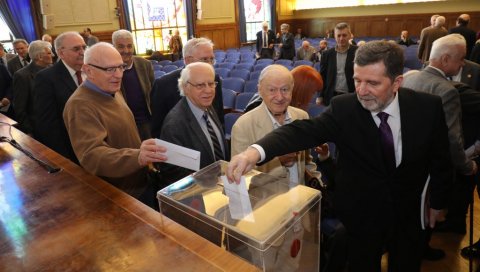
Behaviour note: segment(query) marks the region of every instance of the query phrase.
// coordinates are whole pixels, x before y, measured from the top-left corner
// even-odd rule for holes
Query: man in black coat
[[[78,32],[66,32],[59,35],[55,40],[55,46],[60,60],[52,66],[41,71],[35,77],[33,92],[34,104],[33,108],[34,116],[34,134],[36,139],[55,151],[74,162],[78,164],[78,161],[74,153],[63,119],[63,110],[68,99],[82,82],[84,78],[81,71],[86,44]]]
[[[151,111],[152,111],[151,121],[152,137],[158,138],[160,135],[164,119],[169,112],[177,103],[181,98],[178,86],[178,81],[182,69],[177,69],[155,80],[155,81],[150,94]],[[213,50],[213,44],[208,38],[196,38],[188,40],[183,49],[183,53],[185,65],[195,62],[205,62],[214,65],[215,61]],[[215,74],[215,81],[217,81],[214,101],[212,106],[217,114],[223,127],[224,123],[223,101],[221,80],[219,76]]]
[[[256,51],[259,58],[267,58],[272,59],[274,56],[274,51],[273,47],[275,42],[275,34],[272,30],[268,29],[269,26],[267,22],[263,22],[262,25],[262,30],[258,32],[257,31],[256,38],[257,36],[256,43]]]
[[[457,19],[456,23],[456,27],[451,28],[448,33],[450,34],[455,33],[461,34],[465,39],[467,44],[467,50],[466,59],[470,59],[471,53],[475,44],[476,40],[476,32],[473,30],[467,27],[470,20],[470,16],[467,14],[461,14]]]
[[[421,226],[421,195],[428,176],[430,176],[430,212],[427,225],[433,227],[442,214],[441,210],[445,207],[452,176],[452,168],[448,146],[447,127],[440,97],[400,88],[403,78],[403,50],[397,44],[384,41],[372,41],[359,48],[355,58],[354,74],[356,94],[346,94],[334,98],[324,113],[314,119],[296,121],[275,130],[240,154],[232,158],[227,170],[229,180],[239,182],[241,176],[256,164],[266,162],[276,156],[310,148],[329,141],[334,142],[338,150],[337,173],[335,180],[334,210],[346,228],[348,248],[348,271],[365,271],[380,272],[382,255],[385,249],[389,252],[388,261],[389,270],[419,272],[423,251],[424,233]],[[298,136],[301,135],[301,141],[294,141]]]

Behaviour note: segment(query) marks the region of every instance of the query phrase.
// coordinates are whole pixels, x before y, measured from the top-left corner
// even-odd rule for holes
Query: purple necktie
[[[394,146],[393,135],[390,127],[387,122],[388,116],[390,115],[384,112],[381,112],[376,115],[380,118],[381,122],[379,126],[380,138],[383,153],[385,161],[389,171],[393,171],[396,167],[395,153]]]

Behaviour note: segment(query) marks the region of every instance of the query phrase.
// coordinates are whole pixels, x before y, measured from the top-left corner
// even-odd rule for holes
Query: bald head
[[[121,81],[125,67],[125,65],[119,52],[115,49],[113,45],[103,42],[95,44],[86,50],[84,57],[85,64],[84,64],[82,69],[86,74],[89,81],[104,91],[112,94],[116,92],[120,89]]]
[[[302,46],[304,49],[308,49],[310,47],[310,43],[308,41],[304,41],[302,42]]]
[[[470,20],[470,16],[467,14],[461,14],[457,19],[457,25],[460,26],[467,26]]]

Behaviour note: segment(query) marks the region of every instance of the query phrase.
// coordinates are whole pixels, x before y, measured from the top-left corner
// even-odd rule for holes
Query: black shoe
[[[453,223],[450,221],[446,221],[444,222],[438,223],[433,230],[435,232],[443,232],[454,233],[464,235],[466,234],[466,223]]]
[[[461,251],[461,255],[466,258],[471,258],[469,257],[476,258],[480,258],[480,240],[479,240],[471,246],[464,247]]]
[[[435,261],[443,259],[445,256],[445,252],[441,249],[439,249],[431,248],[429,245],[425,250],[423,255],[423,259],[431,261]]]

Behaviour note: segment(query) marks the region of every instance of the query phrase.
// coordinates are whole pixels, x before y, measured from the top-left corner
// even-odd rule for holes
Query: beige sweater
[[[146,176],[146,168],[140,166],[138,162],[139,148],[141,143],[133,116],[121,94],[117,93],[114,97],[96,92],[81,85],[66,103],[63,115],[64,120],[74,151],[82,166],[88,172],[103,178],[116,187],[137,198],[143,193],[147,185]]]

